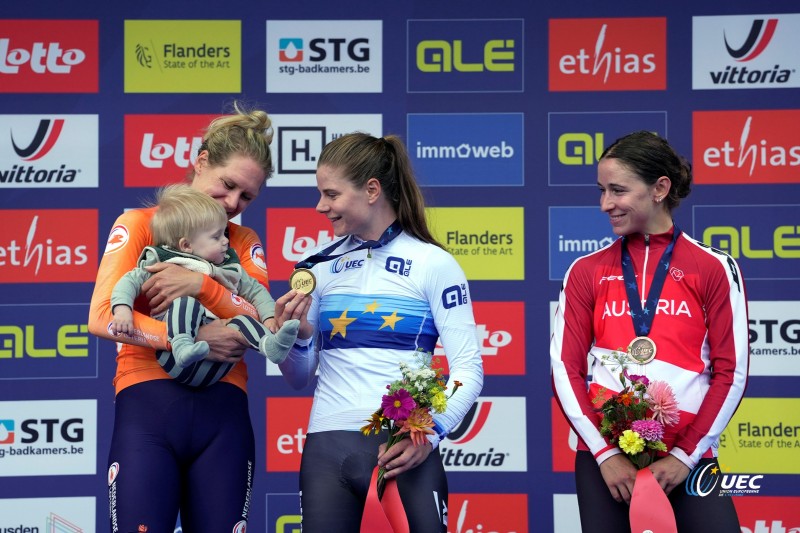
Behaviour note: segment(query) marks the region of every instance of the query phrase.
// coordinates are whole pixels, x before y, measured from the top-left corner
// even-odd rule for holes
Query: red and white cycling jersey
[[[644,374],[651,380],[664,380],[672,387],[680,408],[680,423],[666,429],[664,440],[671,453],[691,468],[703,457],[715,457],[719,436],[738,407],[746,385],[749,360],[748,316],[744,284],[738,265],[730,256],[707,246],[682,233],[677,240],[648,337],[657,345],[656,359],[647,364],[628,367],[632,374]],[[567,271],[560,294],[551,341],[552,382],[556,397],[565,415],[580,439],[579,449],[591,451],[599,463],[621,450],[609,444],[599,431],[600,416],[592,400],[603,387],[615,392],[620,391],[619,369],[603,365],[601,357],[615,350],[624,350],[636,336],[631,318],[621,263],[621,238],[608,246],[576,260]],[[649,243],[641,233],[626,237],[643,306],[659,259],[674,234],[649,235]],[[592,378],[587,391],[588,353],[593,355]]]

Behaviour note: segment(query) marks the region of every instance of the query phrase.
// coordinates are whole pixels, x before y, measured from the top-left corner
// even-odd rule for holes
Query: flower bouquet
[[[611,359],[621,368],[619,378],[623,388],[620,392],[609,396],[608,389],[601,389],[599,395],[592,401],[596,403],[603,402],[598,410],[604,416],[600,425],[600,433],[612,443],[617,445],[638,468],[642,469],[651,464],[658,452],[668,452],[667,448],[662,439],[666,427],[677,424],[680,416],[677,402],[670,386],[664,381],[650,381],[646,376],[629,374],[626,367],[627,354],[622,351],[612,353]]]
[[[435,425],[432,418],[433,413],[445,413],[448,398],[452,396],[461,384],[457,380],[450,396],[444,394],[447,388],[440,368],[432,369],[430,355],[421,354],[419,368],[413,368],[405,363],[400,362],[401,377],[386,386],[387,394],[383,395],[380,408],[373,413],[367,424],[361,428],[363,434],[368,435],[373,431],[376,435],[383,429],[389,430],[386,450],[408,436],[416,447],[425,444],[427,434],[435,434],[431,428]],[[377,485],[378,498],[382,498],[385,485],[385,468],[381,467],[378,472]]]

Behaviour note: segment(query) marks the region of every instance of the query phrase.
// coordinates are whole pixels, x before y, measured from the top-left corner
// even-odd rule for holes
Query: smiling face
[[[671,216],[659,199],[663,199],[669,191],[669,179],[663,176],[653,185],[648,185],[636,174],[614,157],[601,160],[598,165],[598,185],[601,194],[600,201],[601,210],[609,215],[614,234],[621,236],[635,233],[650,234],[665,233],[672,225]]]
[[[373,194],[370,190],[372,179],[364,188],[357,188],[344,176],[339,168],[326,165],[321,165],[317,170],[317,185],[320,192],[320,199],[316,207],[317,211],[327,217],[332,223],[334,235],[338,237],[352,234],[364,240],[378,239],[385,227],[378,227],[372,212]]]
[[[236,155],[231,156],[224,165],[214,166],[209,165],[207,150],[199,154],[194,166],[195,174],[192,183],[192,187],[206,193],[223,206],[229,219],[243,212],[258,195],[265,183],[266,177],[261,167],[252,159],[246,156]]]
[[[197,231],[188,239],[184,238],[180,240],[179,247],[181,251],[198,256],[214,264],[219,264],[223,262],[229,245],[229,240],[225,235],[226,224],[221,226],[214,226]]]

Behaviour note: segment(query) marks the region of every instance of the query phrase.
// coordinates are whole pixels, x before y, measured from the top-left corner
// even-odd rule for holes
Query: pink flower
[[[653,442],[661,440],[664,433],[664,429],[661,423],[655,420],[636,420],[631,425],[631,430],[637,433],[646,440]]]
[[[403,389],[399,389],[394,394],[382,396],[382,406],[384,416],[393,420],[405,420],[413,409],[416,408],[416,403],[407,390]]]
[[[647,387],[648,400],[648,404],[653,413],[653,419],[659,422],[665,426],[670,426],[678,423],[680,416],[678,405],[671,387],[665,381],[654,381]]]
[[[642,375],[628,374],[627,369],[624,369],[623,372],[624,376],[630,381],[634,383],[640,383],[646,387],[650,384],[649,380],[646,376]]]

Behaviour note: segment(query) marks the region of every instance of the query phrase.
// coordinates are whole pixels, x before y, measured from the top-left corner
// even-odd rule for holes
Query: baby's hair
[[[191,239],[196,232],[217,227],[224,227],[227,223],[227,214],[222,206],[207,194],[195,189],[185,184],[174,184],[163,187],[157,192],[155,204],[156,210],[150,223],[154,244],[158,246],[164,245],[177,248],[181,238]]]

